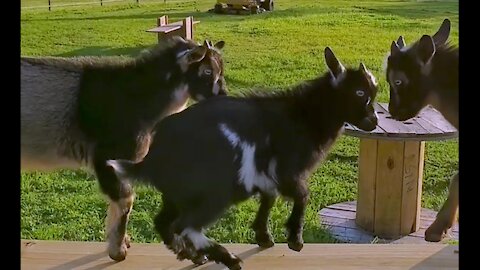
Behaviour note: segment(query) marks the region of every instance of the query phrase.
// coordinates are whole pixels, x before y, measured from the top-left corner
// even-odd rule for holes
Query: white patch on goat
[[[125,174],[125,170],[124,169],[120,163],[119,161],[115,160],[107,160],[107,165],[112,167],[113,168],[116,175],[120,177]]]
[[[240,143],[240,139],[238,135],[232,131],[223,123],[219,124],[219,126],[221,131],[233,147],[235,147]]]
[[[189,96],[188,85],[184,84],[182,84],[173,91],[171,95],[171,99],[170,104],[161,117],[161,119],[172,114],[174,114],[184,110],[186,108],[188,101]]]
[[[186,49],[186,50],[181,51],[178,53],[177,54],[177,59],[179,59],[185,56],[191,51],[190,49]]]
[[[220,87],[218,83],[219,79],[218,75],[215,81],[214,80],[212,92],[214,95],[218,95],[219,91],[220,91]]]
[[[274,159],[270,160],[268,170],[268,176],[263,172],[259,173],[255,165],[255,154],[256,144],[250,144],[241,140],[237,133],[228,128],[223,122],[219,126],[220,130],[233,147],[234,148],[239,146],[242,152],[241,163],[238,173],[239,181],[245,188],[248,193],[252,192],[255,186],[262,191],[271,194],[276,194],[277,190],[276,189],[278,183],[276,179],[276,160]]]
[[[130,215],[131,211],[135,197],[133,194],[125,198],[121,199],[117,201],[113,201],[109,199],[109,204],[107,213],[106,224],[106,230],[107,234],[108,242],[112,243],[116,243],[116,230],[117,230],[122,217],[125,215]]]
[[[268,170],[268,174],[271,180],[277,185],[278,185],[276,170],[277,166],[277,162],[275,158],[272,158],[269,163]],[[274,188],[275,188],[275,186],[271,187]]]
[[[188,70],[189,64],[189,63],[187,55],[192,50],[187,49],[187,50],[179,52],[177,55],[177,62],[179,65],[183,73],[184,71],[184,73]]]
[[[401,52],[405,52],[409,50],[411,47],[411,45],[407,45],[409,46],[405,46],[400,49]]]
[[[189,239],[197,251],[208,247],[212,245],[212,242],[202,233],[198,231],[191,228],[187,228],[182,231],[181,236]]]
[[[168,73],[167,73],[165,77],[166,81],[168,81],[171,77],[172,74],[170,72]]]
[[[257,179],[259,176],[256,169],[255,164],[255,150],[256,146],[248,144],[249,143],[242,142],[240,145],[242,152],[241,166],[239,170],[239,178],[240,182],[244,185],[248,193],[252,191],[256,181],[261,179]]]

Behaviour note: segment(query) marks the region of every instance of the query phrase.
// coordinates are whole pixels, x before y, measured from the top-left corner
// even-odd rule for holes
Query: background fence
[[[136,4],[143,3],[171,3],[178,2],[176,3],[185,2],[195,2],[191,0],[184,1],[180,0],[21,0],[21,9],[46,9],[51,10],[57,8],[86,5],[101,5],[101,6],[109,4],[122,3],[138,3]]]

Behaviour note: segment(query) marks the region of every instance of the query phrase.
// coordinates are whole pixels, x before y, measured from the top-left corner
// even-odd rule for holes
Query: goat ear
[[[395,41],[392,41],[390,51],[390,55],[394,55],[400,52],[400,48],[399,47]]]
[[[363,63],[362,61],[359,65],[359,69],[365,74],[367,74],[368,71],[366,67]]]
[[[417,56],[422,63],[424,64],[428,63],[435,53],[436,49],[435,50],[435,45],[433,39],[428,35],[423,35],[419,41],[417,52]]]
[[[335,79],[339,79],[338,78],[345,70],[344,66],[341,63],[336,57],[333,52],[329,47],[326,47],[324,53],[327,66],[328,67],[330,72]]]
[[[361,70],[365,77],[375,86],[377,86],[378,85],[376,79],[373,74],[369,71],[363,63],[362,61],[359,66],[359,70]]]
[[[190,64],[201,61],[205,56],[207,52],[207,47],[203,46],[199,46],[192,50],[186,55],[187,63]]]
[[[404,47],[405,47],[406,44],[403,36],[399,36],[399,38],[397,40],[397,44],[400,50],[401,49]]]
[[[209,49],[211,49],[212,45],[211,46],[211,41],[210,41],[206,39],[207,40],[204,40],[203,46]]]
[[[438,46],[444,44],[448,39],[450,33],[451,25],[450,20],[445,18],[438,30],[432,37],[436,46]]]
[[[223,48],[225,44],[225,43],[224,41],[220,41],[218,42],[213,46],[219,50],[223,49]]]

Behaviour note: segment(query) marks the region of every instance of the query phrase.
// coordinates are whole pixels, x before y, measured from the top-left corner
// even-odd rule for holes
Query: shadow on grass
[[[109,47],[97,46],[93,46],[77,49],[70,51],[54,55],[55,56],[61,57],[84,56],[118,56],[120,55],[125,56],[129,56],[133,57],[138,55],[142,50],[150,48],[155,45],[153,44],[151,45],[144,45],[133,47],[125,47],[119,48]]]

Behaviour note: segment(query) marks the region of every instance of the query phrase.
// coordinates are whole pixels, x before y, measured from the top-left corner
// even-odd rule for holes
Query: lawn
[[[141,4],[126,3],[61,8],[51,10],[23,9],[21,13],[21,54],[38,56],[115,55],[119,54],[132,55],[156,43],[156,35],[144,32],[155,25],[157,16],[168,14],[172,21],[191,15],[202,22],[196,26],[195,38],[199,41],[208,38],[214,42],[221,40],[227,41],[224,50],[226,80],[231,94],[236,95],[243,90],[261,86],[267,91],[276,88],[281,89],[315,77],[326,71],[323,53],[325,46],[330,46],[345,65],[357,66],[361,60],[378,79],[380,87],[377,101],[388,102],[388,90],[382,66],[391,42],[402,34],[408,44],[425,33],[433,34],[446,16],[452,20],[451,42],[458,45],[458,1],[403,1],[277,0],[275,12],[253,16],[217,15],[205,12],[214,6],[215,0],[194,1],[160,1]],[[85,170],[61,170],[49,173],[34,172],[21,174],[21,238],[26,239],[104,241],[104,223],[107,205],[94,176]],[[334,242],[333,238],[320,225],[318,211],[327,205],[356,199],[358,167],[357,163],[359,139],[343,135],[322,164],[309,179],[311,194],[306,214],[304,236],[305,242]],[[450,178],[458,166],[458,140],[426,143],[426,150],[422,206],[438,210],[446,197]],[[220,242],[251,243],[255,240],[249,227],[259,206],[256,200],[250,200],[232,208],[207,233]],[[128,228],[134,242],[158,242],[162,239],[153,231],[152,219],[161,207],[161,194],[148,187],[136,185],[137,196]],[[284,225],[292,205],[279,198],[272,211],[270,226],[276,242],[285,242]],[[28,6],[28,1],[21,0],[23,6]]]

